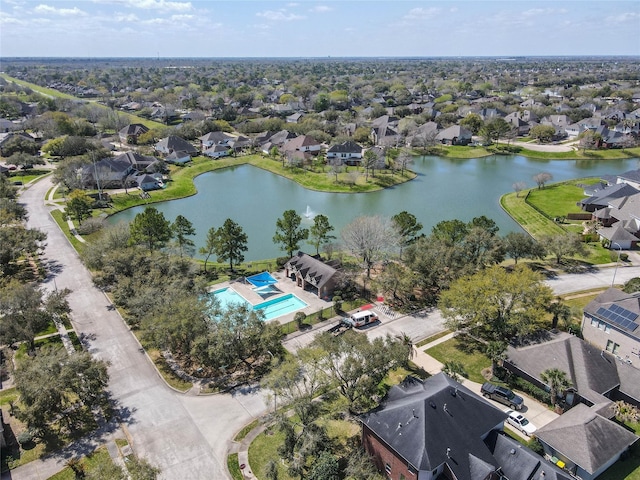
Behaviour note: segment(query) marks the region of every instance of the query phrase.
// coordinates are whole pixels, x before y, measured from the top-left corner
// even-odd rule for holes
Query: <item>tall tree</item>
[[[226,219],[223,225],[216,231],[214,244],[214,248],[218,262],[229,261],[229,268],[233,272],[234,263],[238,264],[244,261],[244,257],[243,252],[247,251],[247,246],[248,238],[241,226],[230,219]]]
[[[544,188],[545,184],[551,181],[553,178],[552,174],[548,172],[541,172],[533,176],[533,180],[537,183],[538,189],[540,189]]]
[[[390,255],[392,251],[396,248],[399,242],[398,232],[389,218],[378,216],[360,216],[343,228],[341,235],[342,241],[349,252],[353,255],[362,260],[366,270],[367,278],[370,278],[370,272],[375,263],[382,260]]]
[[[336,338],[326,332],[320,334],[315,337],[313,344],[324,351],[323,367],[349,404],[349,409],[353,412],[359,412],[364,411],[376,404],[380,394],[378,388],[379,384],[391,368],[404,363],[406,356],[406,351],[401,342],[389,336],[370,340],[365,336],[352,332],[348,332]]]
[[[423,227],[421,223],[417,221],[416,216],[406,211],[403,211],[391,217],[391,220],[397,230],[400,237],[400,248],[401,246],[400,254],[402,254],[402,248],[414,242],[418,234]]]
[[[556,405],[558,395],[572,385],[572,383],[565,372],[557,368],[552,368],[544,371],[540,374],[540,378],[549,388],[552,405]]]
[[[582,255],[586,255],[586,249],[580,235],[576,234],[560,234],[556,235],[547,235],[542,237],[540,242],[545,248],[548,253],[554,255],[557,264],[561,263],[563,258],[567,256]]]
[[[91,217],[93,200],[83,190],[73,190],[68,197],[65,208],[65,213],[74,220],[78,222],[78,225],[81,225],[83,220]]]
[[[207,233],[205,246],[204,246],[199,249],[199,253],[205,256],[204,265],[204,272],[207,273],[207,266],[209,258],[215,253],[216,243],[216,236],[217,230],[215,227],[211,227]]]
[[[95,359],[87,352],[77,352],[69,356],[65,349],[61,348],[45,348],[32,359],[25,359],[19,362],[15,375],[16,390],[20,393],[21,404],[17,416],[39,435],[43,436],[64,426],[72,431],[84,424],[86,418],[93,418],[90,412],[101,404],[108,381],[107,366],[105,362]]]
[[[510,273],[500,266],[492,266],[473,275],[461,278],[452,283],[449,290],[442,292],[439,304],[448,327],[454,330],[466,330],[475,336],[487,341],[499,341],[508,342],[515,336],[531,333],[541,328],[540,322],[552,297],[551,289],[543,283],[540,275],[525,266],[519,265]]]
[[[191,254],[195,244],[189,237],[195,235],[195,229],[190,221],[185,217],[179,214],[171,225],[171,230],[174,238],[175,238],[178,245],[181,258],[185,250]]]
[[[337,238],[329,232],[334,231],[334,227],[330,224],[327,216],[320,214],[314,216],[314,225],[309,228],[309,241],[307,242],[316,248],[316,254],[319,254],[320,245],[321,246]]]
[[[519,259],[524,258],[544,258],[545,254],[544,247],[532,237],[528,234],[520,232],[510,232],[504,237],[503,246],[504,244],[505,253],[517,264]]]
[[[301,227],[302,218],[297,214],[295,210],[286,210],[283,214],[282,218],[277,219],[276,224],[276,232],[273,238],[273,242],[281,245],[281,249],[287,252],[288,257],[292,257],[295,250],[299,248],[300,242],[307,239],[309,235],[308,229]]]
[[[130,242],[133,244],[145,244],[148,248],[150,252],[163,246],[172,238],[171,223],[165,218],[163,214],[153,207],[146,207],[144,211],[136,215],[130,226]]]
[[[376,165],[378,161],[378,156],[376,152],[369,148],[364,154],[362,164],[365,170],[365,179],[368,180],[368,176],[370,171],[374,171]]]

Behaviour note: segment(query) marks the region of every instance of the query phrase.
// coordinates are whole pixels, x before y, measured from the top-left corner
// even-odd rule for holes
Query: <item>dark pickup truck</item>
[[[521,410],[524,404],[523,398],[515,394],[510,390],[504,387],[485,382],[481,388],[481,392],[484,397],[489,398],[508,406],[512,409],[517,410]]]

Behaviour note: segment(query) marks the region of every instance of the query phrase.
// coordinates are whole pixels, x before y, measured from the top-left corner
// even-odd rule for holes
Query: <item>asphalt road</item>
[[[72,323],[77,332],[90,338],[89,349],[95,356],[109,362],[110,383],[109,389],[120,411],[120,421],[128,433],[135,452],[162,469],[161,478],[194,480],[209,478],[226,478],[226,456],[231,439],[242,426],[266,411],[264,396],[259,390],[248,387],[231,394],[208,396],[191,396],[178,393],[169,388],[160,377],[119,315],[101,291],[94,287],[90,275],[71,245],[50,216],[50,208],[43,201],[45,194],[52,185],[49,179],[44,179],[24,189],[20,199],[29,211],[29,227],[39,228],[48,234],[47,245],[43,258],[51,274],[44,284],[44,289],[67,288],[73,290],[68,300],[72,309]],[[640,275],[640,267],[620,266],[616,271],[615,267],[595,269],[587,273],[561,276],[547,281],[557,294],[610,286],[615,272],[615,283],[619,284]],[[414,339],[425,338],[442,329],[442,320],[437,311],[394,319],[381,312],[382,323],[368,330],[367,335],[374,336],[404,332]],[[13,480],[46,478],[34,474],[35,469],[19,468],[10,473]],[[311,335],[299,338],[288,347],[294,349],[311,340]]]
[[[45,231],[48,236],[43,261],[47,264],[51,274],[42,287],[48,290],[68,288],[72,291],[68,299],[72,310],[72,324],[77,332],[89,338],[89,351],[97,357],[109,362],[109,390],[120,412],[120,420],[130,437],[134,451],[162,469],[161,478],[172,479],[185,479],[226,478],[226,458],[229,442],[241,427],[265,411],[264,397],[259,391],[248,389],[229,394],[200,397],[184,395],[171,390],[159,376],[153,365],[119,315],[102,292],[93,285],[90,274],[69,242],[49,214],[51,207],[46,206],[43,200],[47,191],[52,186],[48,177],[26,188],[19,200],[28,207],[29,215],[28,226]],[[36,478],[25,470],[17,469],[12,472],[11,479]]]

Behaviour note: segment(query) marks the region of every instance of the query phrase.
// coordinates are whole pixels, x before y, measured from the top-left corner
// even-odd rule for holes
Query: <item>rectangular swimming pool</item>
[[[227,307],[233,304],[245,304],[249,306],[254,310],[261,310],[264,315],[265,320],[271,320],[304,308],[308,305],[294,294],[289,294],[254,305],[249,302],[243,297],[230,287],[217,290],[211,293],[220,303],[222,307]]]

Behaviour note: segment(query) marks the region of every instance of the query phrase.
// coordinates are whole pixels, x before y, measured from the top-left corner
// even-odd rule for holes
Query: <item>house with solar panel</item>
[[[615,288],[610,288],[593,299],[584,309],[583,326],[582,330],[584,339],[613,355],[618,359],[640,368],[640,292],[629,294]]]

